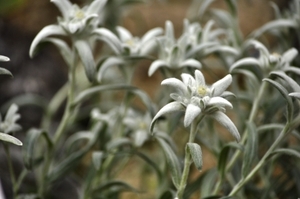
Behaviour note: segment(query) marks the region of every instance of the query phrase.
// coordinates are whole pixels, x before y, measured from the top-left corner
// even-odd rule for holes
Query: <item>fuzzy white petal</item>
[[[149,68],[148,72],[148,76],[152,76],[157,69],[161,67],[168,66],[168,65],[165,61],[161,60],[157,60],[153,62],[152,63]]]
[[[175,101],[176,102],[172,102],[168,104],[161,108],[152,120],[152,121],[150,125],[150,132],[154,131],[153,130],[154,124],[158,118],[166,114],[167,114],[178,111],[182,111],[186,108],[179,102]]]
[[[220,96],[229,86],[232,82],[232,76],[229,74],[227,75],[223,78],[220,80],[216,82],[212,85],[212,89],[214,90],[213,95],[214,96]]]
[[[185,62],[180,63],[179,67],[191,67],[195,68],[200,69],[202,66],[200,62],[194,59],[188,59],[184,61]]]
[[[68,19],[70,15],[71,12],[69,11],[73,10],[73,7],[69,0],[51,0],[51,2],[53,2],[58,8],[62,14],[62,15],[64,19]]]
[[[125,42],[133,38],[132,34],[126,29],[120,26],[118,26],[116,27],[116,31],[117,31],[120,38],[122,42]]]
[[[197,70],[195,72],[195,78],[197,86],[205,86],[206,85],[204,76],[203,75],[201,71]]]
[[[294,48],[291,48],[282,55],[283,60],[287,62],[288,63],[292,62],[297,55],[298,55],[298,51]]]
[[[190,125],[193,121],[201,112],[201,111],[200,107],[197,106],[193,104],[189,104],[186,109],[185,115],[184,118],[184,126],[186,127]]]
[[[170,78],[163,80],[161,84],[162,85],[168,85],[174,87],[178,92],[179,90],[180,94],[187,95],[188,93],[187,86],[181,81],[175,78]]]
[[[222,107],[227,106],[231,108],[233,108],[232,104],[227,100],[221,97],[212,97],[212,99],[211,97],[207,103],[208,106],[220,106]]]
[[[227,115],[220,111],[215,111],[217,112],[214,112],[211,116],[216,120],[230,132],[236,140],[238,143],[240,140],[240,135],[235,125],[234,124]]]
[[[185,85],[189,85],[190,83],[195,86],[196,86],[196,82],[194,78],[194,76],[193,78],[190,74],[184,73],[183,74],[182,72],[181,77]]]

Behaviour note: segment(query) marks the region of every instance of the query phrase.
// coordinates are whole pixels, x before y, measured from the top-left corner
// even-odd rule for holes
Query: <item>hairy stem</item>
[[[191,155],[189,150],[185,150],[185,156],[183,173],[182,174],[180,183],[177,192],[176,196],[177,195],[176,199],[182,199],[187,182],[189,174],[190,166],[192,162],[191,159]],[[204,117],[202,114],[201,117],[200,116],[199,120],[194,120],[191,125],[190,133],[188,143],[193,143],[197,132],[197,127],[199,123],[203,118]]]

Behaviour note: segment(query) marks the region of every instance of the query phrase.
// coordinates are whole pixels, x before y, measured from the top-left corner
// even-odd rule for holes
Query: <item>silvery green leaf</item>
[[[105,28],[98,28],[92,32],[94,33],[94,34],[100,37],[98,38],[104,41],[104,42],[108,44],[117,55],[121,54],[123,51],[122,43],[121,42],[116,35],[109,30]]]
[[[18,139],[8,134],[0,132],[0,140],[14,144],[18,146],[22,146],[23,145],[22,142]]]
[[[286,155],[290,155],[300,159],[300,153],[294,149],[282,148],[281,149],[277,149],[272,152],[269,156],[268,158],[270,158],[274,156],[275,155],[281,155],[285,154]]]
[[[230,73],[234,71],[236,69],[245,69],[252,72],[258,79],[259,80],[261,80],[263,77],[263,73],[261,67],[260,69],[261,65],[260,63],[257,59],[253,58],[243,58],[234,63],[230,68]]]
[[[194,68],[201,69],[202,65],[198,60],[194,59],[188,59],[186,60],[181,63],[180,63],[179,67],[192,67]]]
[[[99,170],[101,166],[104,155],[102,151],[96,151],[92,153],[92,160],[94,165],[97,171],[98,170]]]
[[[91,3],[86,11],[86,12],[88,15],[96,13],[97,14],[101,12],[105,6],[105,5],[107,1],[108,0],[93,0],[95,1],[91,1],[93,2]]]
[[[149,41],[149,40],[153,39],[157,36],[163,33],[163,29],[158,27],[153,29],[152,29],[145,33],[145,34],[141,39],[141,41],[142,45]]]
[[[288,50],[282,55],[282,59],[287,62],[290,63],[293,61],[298,54],[298,53],[297,49],[293,48],[292,48]]]
[[[179,187],[181,178],[181,170],[179,161],[176,155],[173,151],[171,147],[163,140],[165,139],[157,138],[157,139],[163,150],[167,161],[168,166],[170,170],[173,183],[177,189]]]
[[[19,107],[15,104],[12,104],[8,110],[6,115],[5,117],[5,121],[10,121],[14,122],[18,119],[21,117],[19,116],[21,115],[17,114],[18,108]],[[16,117],[17,116],[17,119]]]
[[[213,20],[209,20],[205,25],[202,32],[201,43],[209,42],[210,34],[210,32],[212,28],[215,23]]]
[[[112,139],[111,141],[107,143],[106,147],[107,151],[110,151],[116,148],[126,145],[131,145],[132,143],[130,139],[128,138],[123,137],[122,139],[122,137],[120,138]]]
[[[191,124],[194,120],[201,112],[201,111],[200,107],[190,103],[186,108],[184,119],[184,126],[187,127]]]
[[[6,56],[0,55],[0,61],[2,62],[6,62],[11,60],[7,57]]]
[[[36,129],[33,128],[28,131],[24,142],[23,153],[24,163],[26,168],[30,170],[35,166],[34,163],[36,159],[35,154],[36,149],[37,151],[37,142],[41,136],[42,137],[45,139],[45,140],[47,144],[47,151],[51,150],[52,146],[53,148],[53,144],[52,140],[47,132],[37,129]]]
[[[229,46],[224,46],[224,45],[222,46],[214,46],[210,48],[208,48],[205,50],[205,54],[210,54],[215,52],[228,53],[236,56],[239,55],[239,51],[234,48]]]
[[[252,45],[262,53],[262,55],[267,56],[271,55],[270,54],[268,50],[265,45],[258,41],[253,39],[250,40],[246,42],[246,46],[248,45]]]
[[[186,148],[187,146],[186,150],[189,150],[190,153],[193,161],[197,169],[200,171],[202,170],[203,163],[202,152],[200,145],[199,145],[196,143],[187,143]]]
[[[222,147],[220,154],[219,152],[218,161],[218,169],[221,179],[224,179],[225,175],[227,159],[231,148],[234,149],[243,151],[242,150],[242,146],[240,144],[234,143],[229,143]]]
[[[89,131],[81,131],[73,134],[65,141],[64,145],[65,151],[66,149],[67,154],[71,154],[73,152],[77,150],[76,147],[78,143],[78,142],[83,141],[87,141],[93,138],[93,133]]]
[[[64,19],[68,19],[70,17],[71,13],[71,12],[73,9],[73,7],[69,0],[51,0],[51,2],[55,4],[58,8],[63,16]]]
[[[161,83],[161,85],[173,86],[172,87],[181,94],[183,95],[187,95],[188,93],[187,86],[181,81],[175,78],[170,78],[163,80]]]
[[[126,29],[120,26],[118,26],[117,25],[116,30],[118,33],[119,37],[121,40],[121,41],[125,42],[132,39],[133,37],[131,33]]]
[[[62,178],[75,167],[79,164],[82,159],[91,149],[97,141],[99,139],[100,131],[91,132],[93,133],[93,135],[84,146],[82,146],[78,147],[78,150],[69,155],[63,159],[57,164],[53,167],[53,168],[47,175],[47,179],[49,183],[52,183]]]
[[[211,9],[210,12],[221,22],[223,26],[228,27],[232,27],[230,28],[234,27],[235,20],[233,18],[228,12],[220,9]]]
[[[91,48],[87,42],[83,40],[76,40],[74,44],[78,53],[79,56],[83,64],[85,71],[86,75],[90,82],[93,82],[95,79],[96,67]]]
[[[157,60],[153,62],[152,63],[149,68],[148,71],[148,76],[152,76],[154,73],[158,68],[168,66],[168,63],[162,60]]]
[[[264,78],[263,81],[265,81],[269,83],[277,89],[285,99],[287,102],[287,120],[290,121],[292,120],[294,107],[293,108],[293,103],[291,98],[289,97],[288,92],[282,85],[275,81],[267,78]]]
[[[200,18],[202,17],[207,10],[208,8],[215,0],[205,0],[207,1],[203,1],[201,4],[201,7],[199,9],[198,14]]]
[[[43,41],[43,39],[47,38],[48,36],[55,35],[62,36],[66,35],[66,33],[62,27],[58,25],[49,25],[45,27],[44,27],[37,35],[34,39],[32,43],[31,44],[29,52],[30,57],[33,57],[37,47],[39,43]]]
[[[227,115],[220,111],[217,111],[210,115],[212,116],[212,117],[228,130],[236,140],[238,143],[240,140],[240,135],[235,125],[234,124]]]
[[[208,103],[205,105],[210,106],[217,106],[221,107],[219,106],[223,107],[226,106],[232,108],[233,108],[232,104],[227,100],[222,97],[220,97],[216,96],[218,97],[213,97],[209,99]]]
[[[274,29],[289,28],[297,27],[297,25],[295,21],[288,19],[279,19],[277,20],[276,20],[269,22],[253,32],[253,33],[250,34],[250,37],[256,38],[259,37],[266,32],[274,30]]]
[[[192,57],[197,53],[200,51],[208,49],[210,47],[212,47],[218,44],[215,42],[205,42],[203,43],[202,43],[192,48],[186,53],[186,57],[189,58],[187,57]]]
[[[129,192],[140,193],[142,192],[138,190],[127,183],[122,181],[114,180],[110,181],[107,181],[98,185],[97,186],[92,188],[91,194],[92,198],[102,198],[104,192],[109,190],[113,190],[114,194],[122,192]]]
[[[213,84],[212,85],[213,90],[214,88],[213,95],[214,96],[220,96],[229,86],[232,82],[232,76],[229,74],[227,75]]]
[[[293,73],[297,75],[300,75],[300,68],[291,66],[284,68],[283,69],[284,72],[289,72]]]
[[[166,114],[167,114],[177,111],[182,111],[186,108],[179,102],[174,101],[176,102],[171,102],[160,109],[158,113],[155,116],[152,121],[150,125],[150,132],[153,132],[154,125],[157,119],[162,116]]]
[[[281,78],[287,82],[290,87],[291,85],[291,89],[292,88],[294,92],[300,92],[300,87],[297,82],[290,77],[285,74],[284,72],[280,71],[274,71],[270,73],[270,76],[276,76],[280,78]]]
[[[170,21],[166,21],[165,26],[165,34],[167,38],[173,40],[175,39],[174,34],[174,30],[173,23]]]
[[[237,16],[237,1],[235,0],[226,0],[226,2],[232,16]]]
[[[134,134],[134,142],[135,146],[140,147],[143,145],[148,138],[148,134],[149,135],[147,131],[143,130],[137,130]]]
[[[280,10],[277,4],[271,1],[272,2],[269,2],[274,11],[275,17],[277,19],[283,18],[282,17],[280,11]]]
[[[0,75],[5,74],[6,75],[10,75],[12,77],[13,76],[11,72],[8,70],[4,68],[1,68],[0,66]]]
[[[256,160],[258,152],[258,139],[256,127],[254,123],[250,123],[248,122],[246,123],[247,127],[247,140],[244,148],[244,152],[242,170],[242,176],[245,177],[246,177],[251,170],[253,163]]]
[[[246,69],[236,69],[232,71],[231,74],[241,74],[247,77],[247,79],[251,81],[251,82],[257,86],[255,86],[257,89],[260,83],[260,80],[258,80],[257,76],[253,73],[250,71]]]
[[[70,66],[72,65],[73,55],[70,48],[65,41],[61,40],[62,39],[52,38],[45,38],[44,41],[47,41],[52,43],[57,47],[66,63],[67,63],[69,67]]]
[[[110,67],[117,65],[120,65],[125,63],[123,59],[119,57],[110,57],[108,58],[103,61],[98,65],[99,69],[97,76],[97,80],[100,82],[101,82],[104,76],[104,72]]]
[[[298,92],[292,92],[294,93],[289,93],[289,96],[294,97],[300,100],[300,93]]]

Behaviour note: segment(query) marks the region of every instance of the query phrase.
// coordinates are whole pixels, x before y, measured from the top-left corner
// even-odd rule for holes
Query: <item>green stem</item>
[[[286,126],[281,132],[275,141],[268,150],[262,158],[249,174],[244,178],[241,179],[239,183],[235,185],[235,186],[228,196],[234,196],[246,183],[250,181],[250,180],[260,169],[266,162],[270,155],[276,148],[278,145],[289,132],[291,132],[292,129],[290,127],[288,123]]]
[[[265,91],[267,87],[267,82],[263,81],[258,92],[257,96],[254,101],[251,110],[249,117],[248,122],[251,122],[250,123],[254,121],[255,117],[257,114],[260,102],[265,93]],[[227,173],[231,169],[238,158],[240,156],[241,152],[240,150],[236,150],[234,154],[228,164],[226,168]],[[247,130],[245,130],[242,136],[241,144],[244,144],[247,138]]]
[[[182,174],[180,183],[177,192],[176,196],[177,195],[176,199],[182,199],[187,182],[187,181],[189,174],[190,166],[192,162],[191,159],[191,155],[189,150],[185,150],[185,156],[183,173]],[[200,115],[202,116],[198,119],[200,120],[194,120],[191,125],[190,133],[188,143],[193,143],[197,132],[197,127],[201,120],[203,119],[204,115]]]
[[[61,137],[65,131],[71,117],[73,113],[74,108],[72,103],[73,103],[75,87],[75,75],[78,56],[76,50],[73,46],[73,54],[74,58],[73,61],[73,65],[69,66],[68,83],[69,81],[68,96],[67,101],[63,116],[61,121],[54,135],[53,143],[53,147],[57,145]],[[45,194],[47,181],[47,175],[49,171],[52,160],[53,160],[55,147],[49,150],[45,156],[45,159],[43,167],[41,173],[41,179],[39,188],[38,192],[40,197],[43,198]]]
[[[7,162],[10,175],[11,181],[13,188],[13,198],[15,198],[17,193],[16,192],[16,180],[14,171],[11,159],[9,147],[5,142],[4,145],[5,152],[7,156]]]

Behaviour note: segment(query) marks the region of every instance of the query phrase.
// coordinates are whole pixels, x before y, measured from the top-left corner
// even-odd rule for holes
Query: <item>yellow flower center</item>
[[[147,129],[147,125],[143,122],[140,122],[139,124],[139,128],[142,129]]]
[[[203,86],[199,86],[197,90],[198,94],[203,97],[204,96],[207,94],[207,88]]]
[[[75,17],[78,19],[83,19],[85,17],[85,13],[81,10],[77,10],[75,13]]]
[[[132,39],[127,39],[129,40],[125,41],[126,44],[131,47],[134,47],[135,43],[136,42]]]

